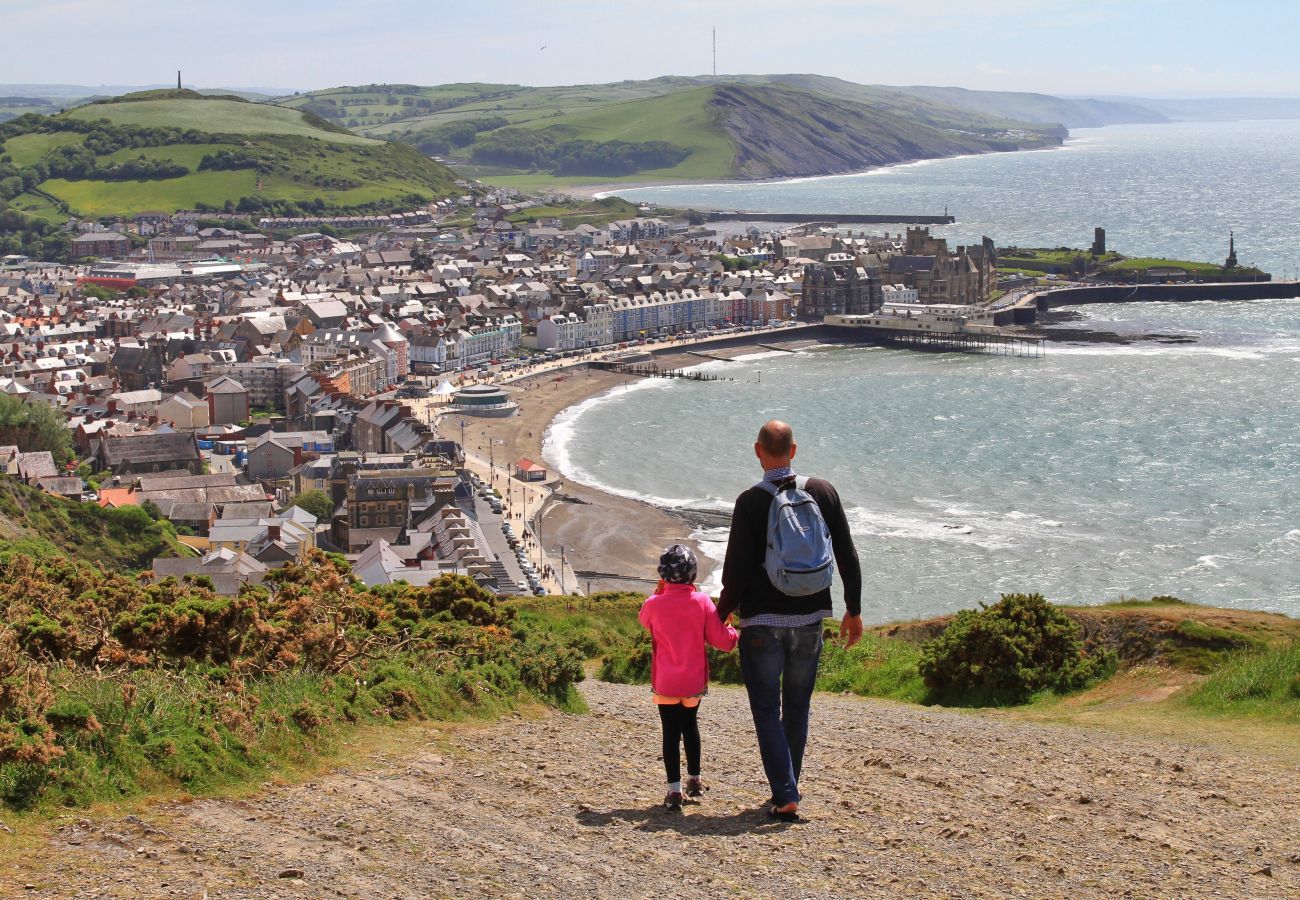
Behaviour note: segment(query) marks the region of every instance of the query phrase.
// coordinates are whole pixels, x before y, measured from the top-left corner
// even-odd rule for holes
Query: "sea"
[[[725,518],[737,494],[762,476],[751,449],[757,427],[772,416],[792,422],[798,444],[796,469],[832,480],[843,498],[864,571],[863,617],[880,622],[941,614],[995,600],[1004,592],[1038,592],[1057,602],[1092,603],[1166,595],[1206,604],[1300,614],[1300,299],[1246,302],[1150,303],[1081,307],[1070,327],[1129,334],[1133,344],[1049,343],[1043,358],[921,353],[877,348],[816,346],[793,353],[764,352],[702,366],[722,378],[709,382],[646,380],[590,399],[560,415],[548,432],[544,454],[567,478],[694,516],[703,551],[720,560],[726,541]],[[625,195],[677,204],[823,212],[869,209],[932,211],[946,202],[960,223],[945,230],[955,240],[987,233],[1000,245],[1078,245],[1090,242],[1092,225],[1106,226],[1112,247],[1128,253],[1190,258],[1222,256],[1229,227],[1236,232],[1241,259],[1283,275],[1300,220],[1298,122],[1126,126],[1082,131],[1065,149],[942,160],[851,176],[766,184],[641,189]],[[1187,336],[1195,342],[1174,344],[1141,339],[1148,334]]]

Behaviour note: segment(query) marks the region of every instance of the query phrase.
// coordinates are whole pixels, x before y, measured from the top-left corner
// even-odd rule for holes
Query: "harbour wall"
[[[1138,285],[1101,285],[1073,288],[1064,288],[1036,294],[1036,310],[1044,311],[1063,306],[1103,303],[1229,301],[1269,299],[1287,299],[1300,297],[1300,282],[1269,282],[1198,283]]]
[[[863,214],[799,213],[744,211],[709,211],[704,213],[707,221],[762,221],[769,222],[847,224],[890,224],[941,225],[954,224],[957,220],[953,215]]]

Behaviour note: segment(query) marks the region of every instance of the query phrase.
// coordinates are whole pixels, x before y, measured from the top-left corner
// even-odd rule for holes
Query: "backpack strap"
[[[764,480],[758,483],[754,486],[765,491],[774,497],[777,495],[778,489],[774,483]]]

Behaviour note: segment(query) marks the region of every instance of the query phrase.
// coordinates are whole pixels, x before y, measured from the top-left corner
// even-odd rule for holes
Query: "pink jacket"
[[[738,635],[735,629],[720,620],[713,602],[707,594],[694,590],[693,585],[667,584],[662,592],[648,597],[640,612],[639,621],[650,631],[654,646],[651,669],[651,682],[654,693],[675,697],[690,697],[703,693],[708,683],[708,666],[705,648],[707,644],[723,651],[730,651],[737,645]]]

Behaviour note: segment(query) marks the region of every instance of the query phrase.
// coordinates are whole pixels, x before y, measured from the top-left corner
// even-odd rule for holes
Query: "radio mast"
[[[716,37],[716,27],[712,29],[712,74],[715,78],[717,74]]]

